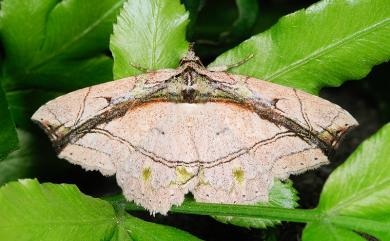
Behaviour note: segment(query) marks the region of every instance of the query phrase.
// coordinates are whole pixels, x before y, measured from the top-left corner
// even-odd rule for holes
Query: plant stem
[[[193,200],[186,199],[181,206],[172,208],[169,212],[179,213],[218,216],[228,216],[254,218],[258,218],[298,222],[303,223],[316,222],[332,224],[353,230],[357,230],[369,232],[374,230],[381,232],[386,229],[386,224],[373,220],[369,220],[362,218],[339,215],[335,216],[329,216],[317,209],[292,209],[271,207],[255,205],[236,205],[224,204],[204,203],[196,202]],[[115,195],[117,196],[104,197],[105,200],[110,202],[115,208],[120,208],[124,211],[146,211],[143,208],[131,202],[129,202],[121,195]]]
[[[321,220],[321,215],[319,211],[315,209],[308,210],[300,209],[292,209],[250,205],[235,205],[225,204],[203,203],[196,202],[192,200],[185,200],[181,206],[177,207],[172,207],[171,212],[180,213],[217,216],[235,216],[253,218],[262,218],[286,221],[303,222],[303,223],[317,221]],[[145,210],[133,203],[128,202],[120,195],[116,196],[108,197],[104,199],[115,205],[122,204],[127,211]]]

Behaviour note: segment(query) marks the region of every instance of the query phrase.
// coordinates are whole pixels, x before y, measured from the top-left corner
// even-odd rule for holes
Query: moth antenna
[[[243,59],[235,63],[230,64],[222,66],[213,66],[206,68],[210,71],[216,72],[223,71],[227,71],[236,67],[240,66],[244,64],[255,56],[253,55],[255,54],[251,53]]]

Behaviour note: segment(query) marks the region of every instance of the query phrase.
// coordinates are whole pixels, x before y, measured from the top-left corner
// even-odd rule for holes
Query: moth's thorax
[[[180,66],[183,66],[189,64],[187,63],[192,63],[198,65],[203,66],[203,65],[200,59],[191,48],[187,53],[187,55],[181,59],[180,64]]]
[[[208,80],[203,76],[198,73],[197,69],[190,67],[188,67],[183,70],[182,74],[179,75],[174,78],[167,89],[167,94],[172,100],[180,102],[186,102],[190,103],[207,101],[207,98],[215,91],[207,82]]]

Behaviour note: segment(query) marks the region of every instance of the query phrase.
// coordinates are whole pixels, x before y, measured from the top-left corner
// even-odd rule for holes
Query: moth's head
[[[203,65],[199,57],[197,56],[196,55],[194,51],[194,44],[192,43],[190,43],[188,51],[186,55],[181,59],[180,64],[182,66],[187,63],[194,63],[203,67]]]

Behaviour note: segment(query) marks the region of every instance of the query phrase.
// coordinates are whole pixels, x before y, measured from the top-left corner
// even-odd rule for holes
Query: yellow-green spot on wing
[[[71,128],[63,126],[62,127],[61,126],[57,132],[59,133],[59,136],[64,136],[70,132],[71,130]]]
[[[238,169],[234,169],[233,172],[234,179],[240,184],[242,184],[244,181],[244,171],[240,168]]]
[[[186,183],[189,179],[193,177],[193,176],[194,175],[187,171],[185,167],[176,167],[176,183],[180,183],[181,184]]]
[[[150,178],[152,173],[152,172],[150,168],[151,167],[146,167],[148,168],[144,168],[142,173],[143,179],[146,183]]]

